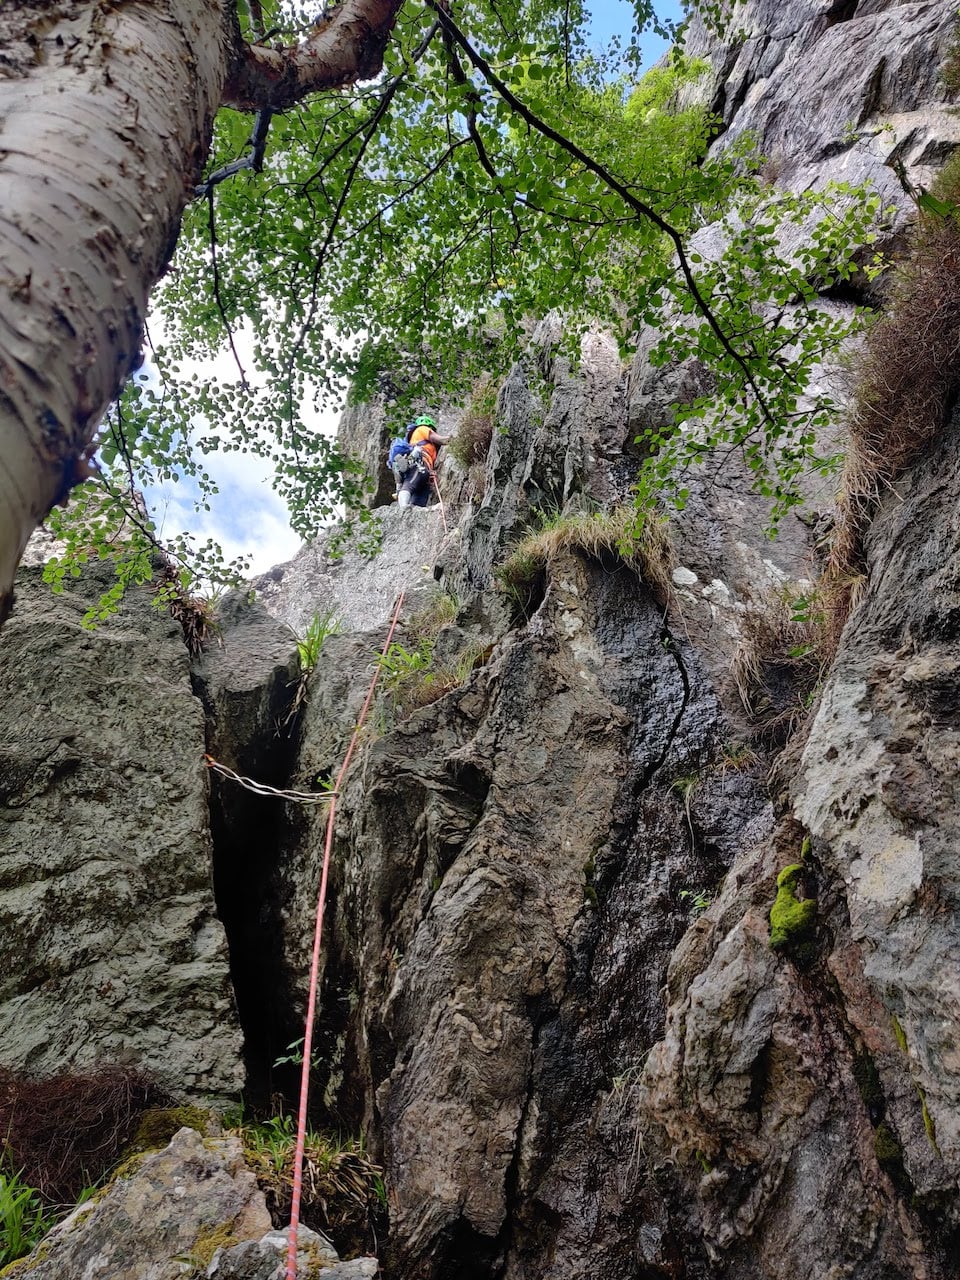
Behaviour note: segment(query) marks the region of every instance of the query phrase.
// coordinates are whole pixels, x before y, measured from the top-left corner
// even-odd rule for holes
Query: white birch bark
[[[28,537],[50,509],[82,477],[98,421],[137,362],[148,293],[170,259],[181,216],[207,156],[214,113],[221,103],[247,109],[289,106],[310,94],[376,75],[403,0],[342,0],[300,45],[280,50],[242,47],[231,0],[0,0],[0,623],[10,608],[14,572]]]
[[[30,532],[75,480],[102,412],[137,361],[148,292],[168,261],[183,208],[200,173],[227,69],[229,39],[222,6],[207,0],[60,0],[54,3],[16,3],[0,8],[0,260],[0,620],[9,609],[14,571]]]

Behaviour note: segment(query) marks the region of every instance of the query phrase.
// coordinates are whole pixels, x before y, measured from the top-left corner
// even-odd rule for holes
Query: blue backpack
[[[403,437],[397,437],[391,443],[387,460],[388,468],[398,475],[402,475],[408,468],[410,464],[409,456],[413,450]]]

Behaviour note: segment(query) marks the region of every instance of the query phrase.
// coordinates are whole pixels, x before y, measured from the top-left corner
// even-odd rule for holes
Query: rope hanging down
[[[368,691],[332,792],[327,818],[321,879],[316,916],[304,1041],[296,1143],[294,1160],[291,1212],[285,1280],[297,1280],[297,1231],[299,1223],[309,1084],[309,1077],[318,982],[319,961],[322,935],[322,921],[326,897],[329,867],[332,849],[337,799],[350,764],[375,691],[381,669],[379,662],[374,671]],[[385,656],[391,643],[399,618],[404,596],[402,591],[397,600],[387,636],[381,652]]]

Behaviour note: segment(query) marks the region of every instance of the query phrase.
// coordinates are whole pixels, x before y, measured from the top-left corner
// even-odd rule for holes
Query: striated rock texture
[[[137,1064],[163,1085],[178,1092],[228,1097],[242,1086],[240,1033],[234,1006],[224,931],[215,911],[204,768],[204,717],[191,689],[188,658],[178,625],[152,607],[149,592],[132,591],[117,617],[93,632],[81,628],[83,612],[109,581],[96,575],[84,586],[53,597],[35,569],[24,569],[19,577],[17,609],[0,634],[0,696],[4,723],[0,768],[0,1065],[40,1075],[104,1062]]]
[[[796,190],[830,181],[871,182],[888,202],[900,207],[899,225],[909,208],[892,166],[902,163],[915,183],[926,184],[960,142],[960,127],[942,71],[956,36],[956,11],[946,2],[901,3],[895,0],[796,0],[786,5],[764,0],[747,0],[725,12],[720,28],[711,30],[697,14],[693,15],[684,46],[691,55],[708,58],[712,68],[707,99],[722,122],[723,144],[749,134],[767,160],[770,180]]]

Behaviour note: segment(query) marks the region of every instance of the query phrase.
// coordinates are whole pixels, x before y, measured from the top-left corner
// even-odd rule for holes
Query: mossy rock
[[[887,1123],[883,1122],[877,1126],[874,1135],[874,1151],[877,1159],[881,1166],[902,1161],[902,1148],[894,1132]]]
[[[49,1251],[49,1247],[42,1242],[35,1249],[23,1256],[5,1265],[0,1271],[0,1278],[6,1280],[10,1277],[14,1277],[24,1272],[27,1268],[37,1265],[46,1255]]]
[[[144,1112],[135,1136],[124,1152],[124,1159],[146,1152],[162,1149],[167,1146],[175,1134],[184,1127],[196,1130],[202,1137],[215,1136],[220,1132],[219,1121],[214,1113],[207,1109],[196,1106],[185,1105],[178,1107],[152,1109]]]
[[[815,928],[817,905],[816,898],[801,899],[797,896],[800,877],[805,872],[802,862],[785,867],[777,876],[777,895],[770,911],[770,946],[775,950],[791,950],[810,939]]]
[[[204,1230],[198,1236],[190,1252],[191,1260],[201,1267],[205,1273],[218,1249],[228,1250],[240,1242],[233,1230],[232,1224],[224,1223]]]

